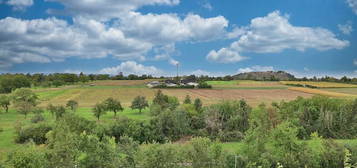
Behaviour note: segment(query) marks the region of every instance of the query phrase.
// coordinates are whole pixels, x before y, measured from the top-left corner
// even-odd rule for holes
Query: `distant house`
[[[174,83],[166,83],[166,86],[169,87],[176,87],[178,85]]]
[[[158,81],[151,81],[153,82],[149,82],[147,85],[147,87],[152,88],[160,85],[162,84]]]

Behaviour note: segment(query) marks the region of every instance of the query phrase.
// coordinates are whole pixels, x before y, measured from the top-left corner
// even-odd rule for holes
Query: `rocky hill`
[[[291,80],[296,78],[292,75],[286,72],[282,71],[272,72],[274,71],[268,71],[266,72],[253,72],[241,73],[233,76],[235,80],[265,80],[269,81],[286,80]]]

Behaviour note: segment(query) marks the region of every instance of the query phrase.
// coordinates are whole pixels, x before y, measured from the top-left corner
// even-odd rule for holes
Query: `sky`
[[[338,77],[344,76],[357,77],[357,33],[355,29],[357,21],[357,0],[195,0],[0,0],[0,73],[52,73],[56,72],[67,73],[102,73],[115,75],[121,72],[125,74],[148,74],[156,76],[168,76],[176,74],[176,65],[179,64],[179,71],[181,75],[206,75],[215,76],[232,75],[243,72],[262,71],[287,71],[298,77],[306,76],[310,77],[327,75]]]

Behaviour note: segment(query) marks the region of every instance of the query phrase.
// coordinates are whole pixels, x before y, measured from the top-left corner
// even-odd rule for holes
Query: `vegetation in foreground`
[[[238,101],[228,101],[204,107],[201,100],[197,99],[193,101],[187,95],[182,105],[176,97],[167,96],[159,90],[149,108],[151,119],[142,121],[119,117],[112,119],[109,123],[101,122],[101,116],[108,112],[113,112],[111,116],[116,117],[116,112],[121,113],[120,101],[110,98],[94,107],[91,113],[97,118],[97,122],[80,117],[75,110],[78,102],[68,101],[67,108],[63,105],[54,106],[49,104],[48,110],[53,120],[45,119],[43,109],[37,107],[38,98],[30,89],[18,89],[11,96],[11,102],[15,104],[16,111],[26,117],[32,112],[31,124],[17,123],[15,133],[14,141],[22,146],[9,153],[2,167],[149,167],[234,167],[236,163],[240,167],[340,167],[352,165],[357,161],[356,155],[357,146],[349,144],[342,144],[330,139],[352,139],[357,137],[357,101],[316,97],[309,99],[299,98],[290,102],[273,103],[270,108],[263,104],[253,110],[244,100]],[[219,142],[235,142],[241,140],[241,146],[239,150],[231,152],[224,152]],[[138,107],[147,108],[146,103],[143,98],[135,98],[132,104],[133,109]],[[197,137],[184,144],[171,144],[186,137]],[[300,140],[309,140],[310,144]]]

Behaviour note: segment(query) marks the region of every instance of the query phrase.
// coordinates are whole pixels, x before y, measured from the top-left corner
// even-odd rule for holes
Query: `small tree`
[[[196,111],[199,112],[202,110],[202,101],[198,98],[197,97],[194,101],[194,106]]]
[[[106,113],[106,108],[107,108],[105,104],[101,103],[97,103],[93,108],[92,111],[94,115],[98,120],[99,122],[100,117]]]
[[[55,105],[54,112],[56,119],[57,120],[62,117],[63,117],[66,112],[66,108],[65,107],[61,105],[62,106],[56,106]]]
[[[33,112],[33,110],[37,104],[37,102],[38,98],[36,94],[29,89],[20,88],[22,89],[16,89],[12,96],[14,104],[17,110],[20,114],[24,114],[26,119],[28,113]]]
[[[192,103],[191,99],[189,95],[186,95],[184,102],[184,104],[191,104]]]
[[[132,109],[138,109],[139,111],[140,114],[142,111],[142,109],[144,109],[149,106],[148,103],[148,102],[145,97],[141,96],[138,96],[135,98],[134,99],[131,106]]]
[[[4,109],[6,113],[8,112],[10,104],[10,98],[8,96],[4,95],[0,96],[0,106]]]
[[[74,100],[69,100],[66,105],[66,107],[70,108],[74,113],[77,109],[78,107],[78,102]]]
[[[120,101],[117,100],[113,98],[109,98],[104,101],[105,109],[106,111],[110,111],[114,112],[114,117],[115,117],[118,111],[122,111],[124,110],[122,106],[121,105]]]

